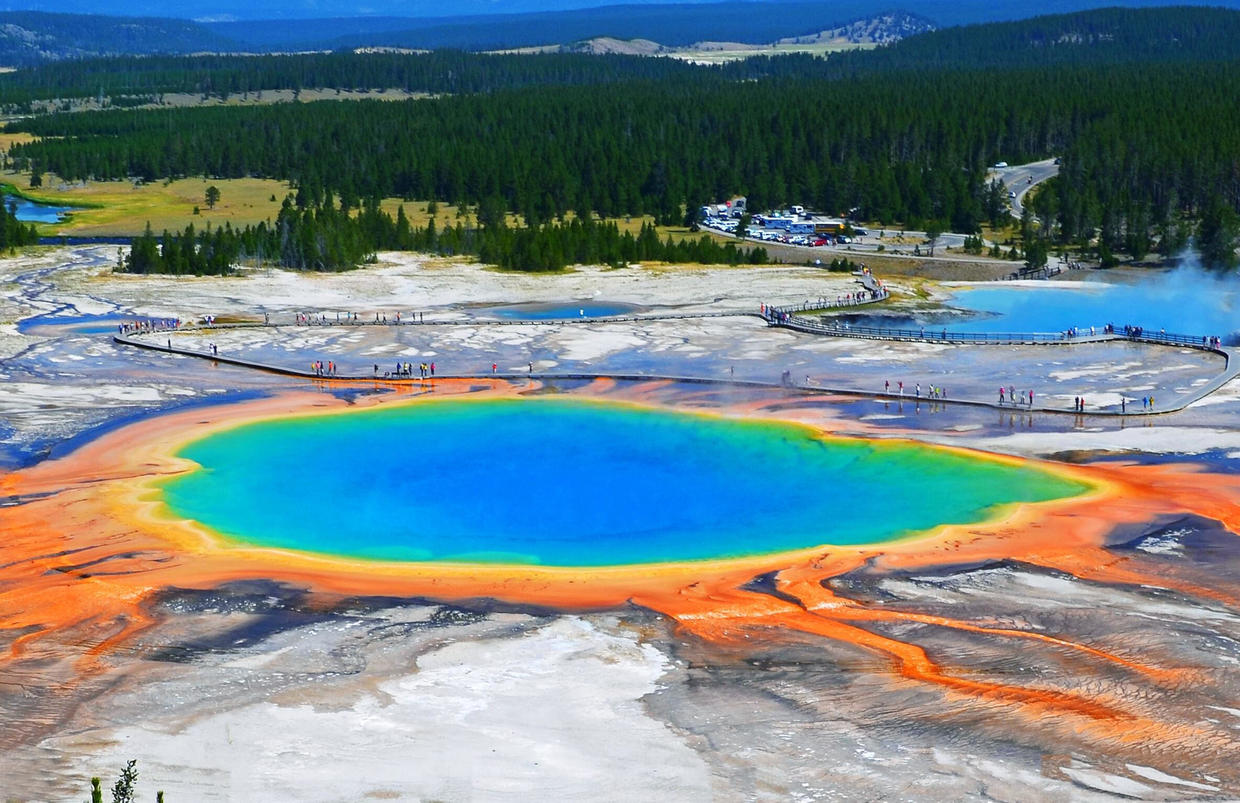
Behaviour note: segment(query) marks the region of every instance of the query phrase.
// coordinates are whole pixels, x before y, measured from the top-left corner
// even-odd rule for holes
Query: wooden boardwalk
[[[325,382],[380,386],[403,385],[429,386],[437,379],[484,379],[557,381],[587,381],[597,379],[640,382],[660,381],[757,389],[797,390],[808,394],[846,396],[919,405],[946,405],[986,408],[1013,413],[1034,413],[1102,417],[1118,417],[1160,415],[1179,411],[1214,392],[1240,375],[1240,366],[1227,348],[1210,349],[1225,357],[1225,369],[1208,383],[1158,409],[1120,411],[1116,409],[1076,411],[1042,405],[999,404],[975,399],[930,398],[852,388],[705,377],[650,373],[568,372],[510,372],[443,374],[427,378],[418,376],[330,375],[208,351],[165,345],[169,331],[158,331],[112,336],[115,343],[147,350],[203,359],[289,377]],[[229,324],[211,327],[178,330],[204,332],[238,327]],[[1088,341],[1127,339],[1121,336],[1107,336]],[[734,317],[746,313],[722,313],[714,317]],[[591,319],[595,322],[616,319]]]
[[[810,334],[861,340],[934,343],[967,346],[1068,346],[1117,341],[1192,348],[1217,354],[1224,359],[1224,370],[1206,383],[1156,409],[1123,410],[1114,408],[1079,411],[1041,405],[1026,405],[966,399],[925,398],[863,389],[661,374],[573,372],[498,372],[478,374],[440,374],[432,379],[418,376],[329,375],[238,357],[166,345],[152,338],[165,339],[167,332],[159,330],[115,335],[113,340],[122,345],[204,359],[285,376],[321,381],[380,384],[424,384],[439,379],[527,379],[572,381],[603,378],[624,381],[666,381],[765,389],[792,388],[809,393],[863,397],[916,404],[957,405],[1014,412],[1103,417],[1160,415],[1180,411],[1221,388],[1240,374],[1240,366],[1231,348],[1213,344],[1209,339],[1164,333],[1135,335],[1130,333],[967,333],[921,328],[915,330],[859,326],[798,314],[820,310],[860,307],[884,301],[891,296],[884,286],[869,272],[857,272],[863,291],[791,305],[760,304],[756,310],[713,311],[535,319],[437,319],[428,321],[415,312],[410,317],[363,319],[351,312],[330,321],[325,315],[294,315],[292,321],[232,322],[220,325],[180,328],[176,331],[212,331],[231,328],[336,327],[429,327],[549,326],[742,317],[758,317],[770,325]]]

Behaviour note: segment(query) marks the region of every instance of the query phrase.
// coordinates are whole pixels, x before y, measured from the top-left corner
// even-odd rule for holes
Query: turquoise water
[[[883,541],[943,524],[981,520],[994,505],[1018,501],[1038,501],[1080,493],[1083,487],[1031,467],[1012,467],[929,448],[853,440],[818,440],[805,428],[557,399],[441,402],[253,424],[205,438],[180,452],[203,468],[164,485],[165,500],[174,513],[199,521],[233,539],[260,545],[379,559],[529,563],[570,566],[616,565],[745,556],[816,546]]]
[[[951,313],[891,314],[844,313],[836,316],[854,325],[915,330],[979,333],[1059,333],[1074,327],[1085,332],[1092,326],[1100,330],[1109,322],[1121,331],[1125,325],[1141,326],[1149,333],[1165,332],[1197,336],[1217,336],[1229,343],[1240,340],[1240,281],[1198,270],[1184,268],[1129,284],[1078,281],[1066,286],[1052,281],[1038,285],[953,288],[949,306],[976,314],[966,317]]]
[[[525,304],[490,308],[485,311],[501,318],[512,320],[551,320],[584,317],[605,317],[629,314],[638,309],[633,305],[616,302],[578,302],[567,304]]]
[[[1079,288],[1037,287],[1002,287],[965,289],[953,293],[951,305],[988,314],[965,321],[953,323],[947,327],[952,331],[1057,332],[1073,327],[1080,329],[1112,323],[1118,328],[1131,324],[1144,327],[1149,332],[1165,331],[1183,334],[1228,337],[1240,328],[1240,285],[1185,273],[1180,281],[1171,280],[1176,273],[1161,280],[1131,284],[1090,284]]]

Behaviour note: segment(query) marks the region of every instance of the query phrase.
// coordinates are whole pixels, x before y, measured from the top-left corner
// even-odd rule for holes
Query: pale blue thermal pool
[[[1074,327],[1080,330],[1112,324],[1119,330],[1126,325],[1140,326],[1149,332],[1166,331],[1180,334],[1230,336],[1240,330],[1240,288],[1228,282],[1200,278],[1194,281],[1175,282],[1168,277],[1158,281],[1129,284],[1083,283],[1064,288],[1049,282],[1045,287],[1010,286],[969,288],[954,292],[950,305],[980,313],[975,317],[953,323],[949,328],[955,331],[1059,332]]]
[[[18,322],[17,328],[20,333],[36,332],[42,328],[49,328],[83,334],[117,333],[119,325],[136,321],[133,316],[114,314],[91,315],[51,313],[24,319]]]
[[[1197,336],[1220,336],[1228,343],[1240,339],[1240,282],[1194,270],[1180,270],[1130,284],[1094,282],[1046,283],[1015,285],[977,286],[953,288],[947,306],[970,313],[932,312],[913,314],[842,314],[837,317],[854,325],[913,330],[924,327],[928,334],[939,331],[974,333],[1058,333],[1073,328],[1086,332],[1091,326],[1100,331],[1109,323],[1121,331],[1125,325],[1140,326],[1148,333],[1165,332]]]
[[[535,303],[511,305],[487,308],[482,313],[510,320],[554,320],[559,319],[608,317],[629,314],[641,309],[635,305],[616,302],[583,302],[556,304]]]
[[[899,538],[940,525],[983,520],[1002,504],[1078,495],[1083,486],[1032,465],[1020,466],[912,444],[823,438],[805,427],[679,413],[619,405],[546,398],[432,402],[248,424],[192,443],[179,453],[202,467],[167,483],[162,490],[171,513],[201,522],[229,539],[252,544],[375,559],[593,566],[704,560],[780,552],[826,544],[870,543]]]

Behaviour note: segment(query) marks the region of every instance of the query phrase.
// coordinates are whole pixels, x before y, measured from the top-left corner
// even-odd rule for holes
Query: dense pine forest
[[[97,58],[58,62],[0,75],[0,105],[12,111],[26,111],[33,100],[103,96],[122,106],[135,99],[152,100],[165,93],[194,93],[221,98],[276,89],[380,90],[393,89],[436,94],[476,93],[541,85],[590,85],[632,80],[709,82],[788,78],[835,80],[925,69],[950,70],[1160,62],[1193,62],[1240,59],[1240,13],[1218,8],[1180,7],[1154,9],[1109,9],[996,24],[951,28],[911,37],[875,50],[842,52],[825,59],[806,55],[749,58],[720,65],[696,65],[673,59],[638,56],[561,53],[489,54],[449,50],[420,53],[302,53],[262,56],[226,54]]]
[[[797,201],[831,213],[855,209],[863,218],[888,222],[941,221],[954,230],[969,232],[995,210],[986,210],[985,166],[1001,158],[1014,162],[1060,154],[1064,162],[1059,217],[1069,240],[1101,224],[1102,212],[1142,205],[1154,216],[1196,211],[1217,195],[1234,208],[1240,200],[1240,69],[1230,63],[981,72],[931,72],[837,83],[791,79],[718,85],[634,82],[614,85],[605,93],[586,87],[550,87],[405,102],[349,102],[94,113],[31,118],[8,127],[49,138],[11,149],[13,158],[67,179],[262,176],[294,181],[309,205],[331,191],[353,206],[370,197],[431,198],[474,205],[494,195],[535,224],[572,210],[592,210],[604,216],[647,213],[678,223],[684,206],[743,192],[759,208]]]
[[[439,51],[427,53],[320,53],[260,56],[221,55],[124,57],[66,61],[0,75],[0,105],[12,111],[29,111],[31,100],[103,96],[121,104],[129,97],[151,102],[166,93],[192,93],[221,98],[273,89],[402,90],[412,92],[463,94],[542,85],[588,85],[637,80],[691,79],[708,80],[719,70],[698,67],[679,60],[619,55],[591,55],[566,53],[506,54],[473,54],[460,51]]]
[[[1060,156],[1062,176],[1037,195],[1023,233],[1056,242],[1131,254],[1182,247],[1191,233],[1210,244],[1206,258],[1218,264],[1232,263],[1240,188],[1240,13],[1209,9],[1161,9],[1141,12],[1115,10],[926,34],[877,51],[821,59],[798,56],[753,59],[720,68],[628,57],[344,54],[263,59],[147,59],[130,75],[120,60],[64,65],[63,81],[73,83],[72,70],[98,70],[97,78],[156,88],[211,79],[213,91],[257,91],[258,86],[390,85],[450,92],[442,97],[402,102],[350,101],[44,115],[8,125],[44,138],[9,151],[16,165],[69,179],[260,176],[293,182],[296,210],[366,209],[383,197],[429,199],[517,211],[539,235],[508,232],[501,251],[488,251],[482,236],[453,247],[503,264],[501,253],[517,253],[550,270],[574,248],[550,246],[551,232],[572,229],[552,222],[588,211],[604,217],[650,214],[663,223],[682,223],[687,210],[740,192],[758,209],[793,203],[886,224],[977,232],[981,223],[1006,220],[1006,199],[987,179],[987,165]],[[56,70],[19,73],[6,90],[33,89]],[[373,226],[362,252],[390,244]],[[998,68],[992,63],[1000,51],[1012,51],[1015,67]],[[1032,64],[1028,53],[1067,53]]]
[[[39,242],[39,234],[35,225],[31,224],[24,224],[17,219],[15,204],[5,196],[0,195],[0,250],[5,250],[26,245],[31,245]]]
[[[1107,8],[1086,12],[1045,16],[1005,23],[947,28],[914,36],[875,51],[841,53],[824,62],[824,74],[834,77],[918,68],[942,69],[1035,67],[1057,64],[1085,65],[1240,59],[1240,13],[1220,8],[1168,7],[1151,9]]]
[[[127,272],[214,275],[228,274],[236,263],[265,263],[298,270],[333,271],[346,270],[373,259],[377,250],[417,251],[445,255],[469,254],[505,269],[528,271],[557,271],[574,264],[610,264],[617,267],[636,261],[692,262],[714,264],[764,264],[768,259],[764,248],[740,248],[730,243],[721,245],[705,235],[696,240],[659,240],[654,227],[645,223],[637,235],[620,231],[615,222],[598,222],[589,217],[538,226],[508,227],[501,207],[489,204],[480,209],[480,226],[467,228],[461,223],[440,228],[433,217],[426,227],[411,227],[402,205],[394,219],[371,202],[354,210],[328,197],[305,209],[286,199],[273,225],[264,223],[237,231],[230,226],[198,232],[192,225],[182,232],[166,232],[157,238],[149,228],[135,240],[122,268]]]

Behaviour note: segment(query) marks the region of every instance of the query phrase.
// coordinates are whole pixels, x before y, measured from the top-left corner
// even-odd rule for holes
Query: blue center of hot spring
[[[820,545],[881,542],[943,524],[979,521],[998,505],[1075,495],[1084,487],[1032,466],[1022,467],[912,444],[818,437],[805,427],[558,399],[435,402],[255,423],[206,437],[179,452],[202,467],[164,485],[165,499],[172,512],[201,522],[229,538],[252,544],[373,559],[593,566],[702,560],[781,552]]]

